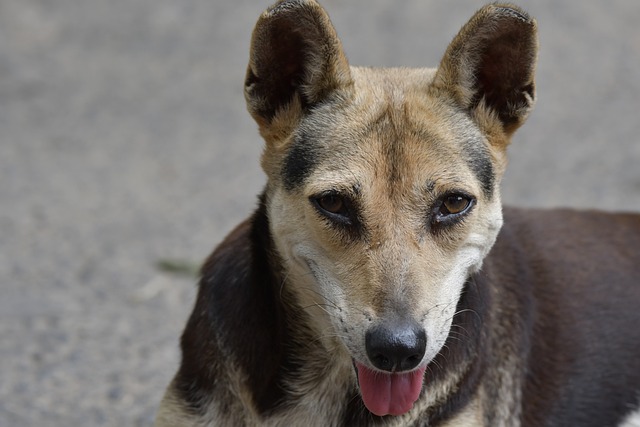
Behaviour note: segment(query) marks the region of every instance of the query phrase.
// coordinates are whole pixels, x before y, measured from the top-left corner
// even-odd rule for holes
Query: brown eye
[[[345,215],[346,213],[345,203],[343,198],[337,195],[329,194],[316,199],[318,206],[325,211],[332,214],[341,215]]]
[[[327,192],[315,197],[311,197],[310,200],[318,212],[337,224],[348,225],[353,225],[356,220],[354,213],[353,204],[349,198],[336,192]]]
[[[432,230],[436,231],[459,222],[470,212],[473,207],[476,199],[464,193],[450,193],[440,198],[434,207],[431,218]]]
[[[447,215],[458,214],[464,212],[471,204],[471,199],[465,196],[459,195],[450,195],[445,197],[442,203],[440,210],[440,215]]]

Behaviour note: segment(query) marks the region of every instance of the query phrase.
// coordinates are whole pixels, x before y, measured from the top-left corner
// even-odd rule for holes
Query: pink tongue
[[[356,363],[361,394],[364,404],[373,414],[381,416],[390,414],[393,415],[401,415],[409,411],[419,396],[422,388],[424,373],[426,368],[424,367],[414,371],[405,373],[390,373],[390,374],[374,371],[361,364]]]

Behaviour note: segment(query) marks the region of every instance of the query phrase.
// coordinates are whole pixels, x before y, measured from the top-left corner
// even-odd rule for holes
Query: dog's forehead
[[[490,197],[494,188],[494,170],[489,149],[482,134],[466,112],[458,110],[455,105],[433,97],[428,90],[434,71],[429,69],[385,69],[353,68],[354,90],[351,96],[319,107],[306,117],[297,131],[283,165],[283,178],[288,189],[298,188],[310,175],[321,175],[328,181],[344,179],[356,182],[361,173],[385,174],[390,181],[401,175],[404,180],[427,180],[445,177],[450,181],[476,179],[483,193]]]

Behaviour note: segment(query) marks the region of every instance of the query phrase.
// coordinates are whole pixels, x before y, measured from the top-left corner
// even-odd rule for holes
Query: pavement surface
[[[0,426],[150,426],[164,389],[178,366],[178,339],[195,296],[195,279],[158,269],[157,262],[165,259],[199,263],[234,224],[251,212],[265,179],[258,163],[262,143],[244,105],[242,87],[251,28],[268,2],[203,0],[0,0]],[[520,3],[539,20],[541,48],[538,71],[538,104],[531,118],[513,140],[510,168],[502,184],[505,203],[524,206],[565,206],[614,210],[640,210],[640,2],[624,0],[542,1]],[[353,65],[435,66],[451,38],[479,5],[476,1],[407,0],[400,2],[377,0],[324,0]]]

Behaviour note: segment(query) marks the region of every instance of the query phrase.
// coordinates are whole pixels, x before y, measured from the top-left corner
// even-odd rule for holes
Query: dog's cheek
[[[431,288],[429,294],[430,305],[425,307],[423,311],[424,312],[423,323],[428,336],[426,358],[433,358],[442,348],[449,334],[451,326],[467,275],[466,271],[455,262],[451,264],[446,273],[442,274],[436,283]]]
[[[295,248],[309,240],[308,235],[308,230],[305,223],[305,217],[303,207],[296,205],[292,197],[287,197],[285,190],[277,189],[269,195],[270,200],[269,209],[270,226],[271,232],[278,254],[286,265],[297,258],[295,254]]]
[[[473,231],[469,234],[459,252],[460,265],[467,268],[469,275],[479,271],[485,258],[488,254],[493,246],[502,227],[503,223],[501,200],[499,192],[495,191],[491,201],[485,200],[481,202],[476,216],[474,219]]]

